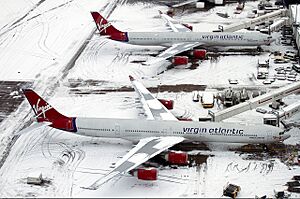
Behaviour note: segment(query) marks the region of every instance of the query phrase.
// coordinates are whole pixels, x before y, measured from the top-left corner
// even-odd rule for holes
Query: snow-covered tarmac
[[[131,85],[127,75],[133,75],[147,87],[168,84],[203,84],[211,87],[228,84],[228,78],[238,79],[241,85],[262,85],[261,81],[250,81],[249,76],[256,72],[257,59],[268,59],[268,52],[257,56],[221,56],[217,62],[203,61],[197,69],[193,70],[175,68],[156,76],[159,71],[165,70],[167,62],[149,67],[130,61],[152,59],[147,53],[162,50],[162,47],[139,47],[112,41],[102,38],[96,32],[87,46],[72,68],[67,72],[65,67],[95,27],[89,12],[93,10],[102,10],[109,1],[90,0],[85,2],[76,0],[28,1],[19,0],[2,2],[0,17],[0,80],[11,80],[32,81],[34,89],[54,107],[65,115],[120,118],[144,118],[134,92],[115,92],[98,95],[93,94],[85,95],[69,94],[68,81],[72,79],[93,80],[100,80],[104,83],[94,86],[86,85],[81,88],[118,88]],[[92,138],[75,135],[46,127],[23,135],[16,141],[0,171],[0,197],[208,197],[212,198],[221,197],[224,184],[228,182],[240,185],[242,189],[238,197],[250,197],[266,195],[271,198],[275,190],[283,190],[287,188],[284,184],[291,179],[293,175],[300,175],[299,166],[289,168],[277,159],[257,160],[245,160],[236,153],[219,149],[211,151],[201,151],[202,154],[214,155],[208,158],[207,163],[197,167],[181,167],[177,169],[165,168],[159,172],[159,180],[154,182],[145,182],[129,176],[114,179],[95,191],[87,190],[81,188],[89,185],[108,171],[111,165],[132,148],[132,143],[124,140],[114,139]],[[125,4],[117,7],[109,18],[115,26],[124,31],[165,31],[166,27],[158,16],[158,9],[165,11],[165,6],[138,3],[133,5]],[[216,29],[219,23],[227,24],[244,18],[247,11],[253,8],[257,2],[249,2],[241,15],[232,15],[234,4],[224,6],[230,16],[229,20],[218,16],[214,13],[225,9],[223,7],[217,7],[206,12],[201,12],[182,16],[181,21],[194,22],[195,31],[207,31]],[[12,137],[33,115],[28,102],[24,101],[19,108],[0,124],[0,155]],[[192,94],[184,92],[174,93],[165,92],[157,94],[159,98],[175,99],[175,111],[183,112],[194,119],[207,114],[207,110],[203,110],[200,104],[192,102]],[[51,184],[43,187],[26,185],[26,177],[35,171],[41,171],[43,176],[51,179]],[[254,111],[249,111],[227,120],[230,122],[262,122],[260,115]],[[299,129],[294,129],[292,138],[286,142],[293,144],[299,143]],[[276,42],[265,49],[283,49]],[[292,95],[289,101],[299,100],[298,96]],[[289,81],[279,81],[275,84],[282,85]],[[300,197],[294,193],[292,197]],[[269,164],[273,165],[271,170]]]

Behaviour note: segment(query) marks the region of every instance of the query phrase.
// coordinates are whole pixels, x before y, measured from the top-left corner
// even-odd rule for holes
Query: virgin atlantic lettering
[[[244,131],[243,129],[234,129],[236,128],[229,129],[218,127],[220,128],[191,128],[189,127],[185,128],[184,126],[183,131],[184,133],[189,134],[207,133],[214,134],[226,134],[239,135],[243,135]]]
[[[211,40],[217,39],[224,40],[243,40],[243,35],[202,35],[202,39]]]

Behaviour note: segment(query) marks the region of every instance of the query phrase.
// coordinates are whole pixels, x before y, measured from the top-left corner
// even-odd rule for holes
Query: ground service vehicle
[[[224,196],[228,196],[232,198],[236,198],[236,197],[238,193],[241,189],[240,186],[232,184],[228,184],[226,188],[223,190],[223,194]]]

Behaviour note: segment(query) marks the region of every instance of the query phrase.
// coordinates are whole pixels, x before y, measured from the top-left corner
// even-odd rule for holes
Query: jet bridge
[[[278,18],[282,18],[283,22],[281,21],[282,22],[278,25],[284,25],[284,23],[287,23],[288,19],[289,18],[283,18],[281,17],[286,17],[287,15],[287,10],[285,9],[279,9],[281,10],[277,10],[255,18],[244,21],[243,21],[236,23],[224,27],[220,25],[219,26],[219,30],[220,30],[224,32],[233,32],[242,29],[252,27],[256,25],[261,24],[267,21],[273,20]],[[278,28],[274,28],[275,31]]]
[[[289,118],[300,111],[300,102],[296,102],[282,108],[281,110],[275,111],[274,112],[265,114],[263,118],[264,124],[272,125],[275,126],[279,126],[279,125],[281,121]]]
[[[281,99],[286,96],[299,92],[300,92],[300,82],[296,82],[287,85],[280,88],[259,96],[248,100],[244,102],[239,104],[223,110],[215,113],[211,111],[209,111],[209,115],[212,117],[212,121],[218,122],[231,117],[235,115],[239,114],[248,110],[251,110],[263,105],[270,103],[277,100]]]

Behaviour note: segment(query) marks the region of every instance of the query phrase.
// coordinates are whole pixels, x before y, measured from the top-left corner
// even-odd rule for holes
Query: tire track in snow
[[[8,29],[2,33],[1,32],[0,37],[4,34],[5,34],[16,27],[22,24],[18,24],[23,20],[25,19],[23,18],[25,18],[39,6],[44,2],[47,0],[40,0],[34,7],[25,14],[16,20],[9,26],[8,25]]]
[[[15,143],[18,143],[19,148],[15,148],[14,155],[14,157],[7,157],[6,162],[8,161],[10,163],[7,166],[1,169],[1,173],[7,173],[9,169],[9,165],[19,165],[29,152],[31,151],[32,147],[36,145],[40,140],[43,135],[33,131],[34,132],[29,132],[28,131],[27,136],[14,136],[13,141],[9,143],[12,147]],[[0,175],[1,177],[0,184],[3,190],[7,189],[5,187],[13,186],[11,185],[14,184],[10,182],[14,182],[18,179],[18,175],[13,173],[19,171],[17,170],[12,173],[11,174],[9,182],[6,178],[5,178]],[[14,190],[16,194],[18,191],[12,189],[11,192],[5,191],[7,192],[3,192],[0,194],[2,197],[6,196],[2,194],[6,194],[7,197],[15,196],[17,195],[12,195]],[[20,138],[22,139],[17,139]]]
[[[44,15],[41,16],[42,20],[41,19],[40,24],[42,24],[42,33],[38,41],[39,48],[47,54],[49,54],[49,56],[51,56],[55,58],[58,57],[58,54],[50,49],[46,44],[46,41],[48,37],[49,31],[49,22]]]
[[[55,148],[60,147],[60,153],[58,157],[53,157],[57,160],[53,163],[55,164],[58,170],[54,179],[54,181],[59,183],[59,185],[58,192],[62,193],[66,193],[69,197],[72,197],[74,182],[73,183],[74,175],[75,171],[76,172],[77,168],[82,161],[85,157],[85,152],[79,148],[70,147],[68,144],[61,142],[57,143],[54,143]],[[69,183],[65,183],[68,179]]]
[[[6,27],[7,27],[7,30],[3,31],[5,32],[0,33],[0,37],[5,34],[18,27],[22,25],[22,24],[32,20],[44,14],[57,9],[62,7],[74,1],[75,0],[71,0],[67,2],[52,8],[42,13],[36,15],[32,17],[25,20],[26,17],[31,13],[37,9],[42,3],[46,1],[47,0],[42,0],[36,4],[31,10],[21,17],[17,19],[17,20],[10,25],[8,25],[8,24],[1,28],[0,31]],[[26,20],[23,22],[21,21]]]

